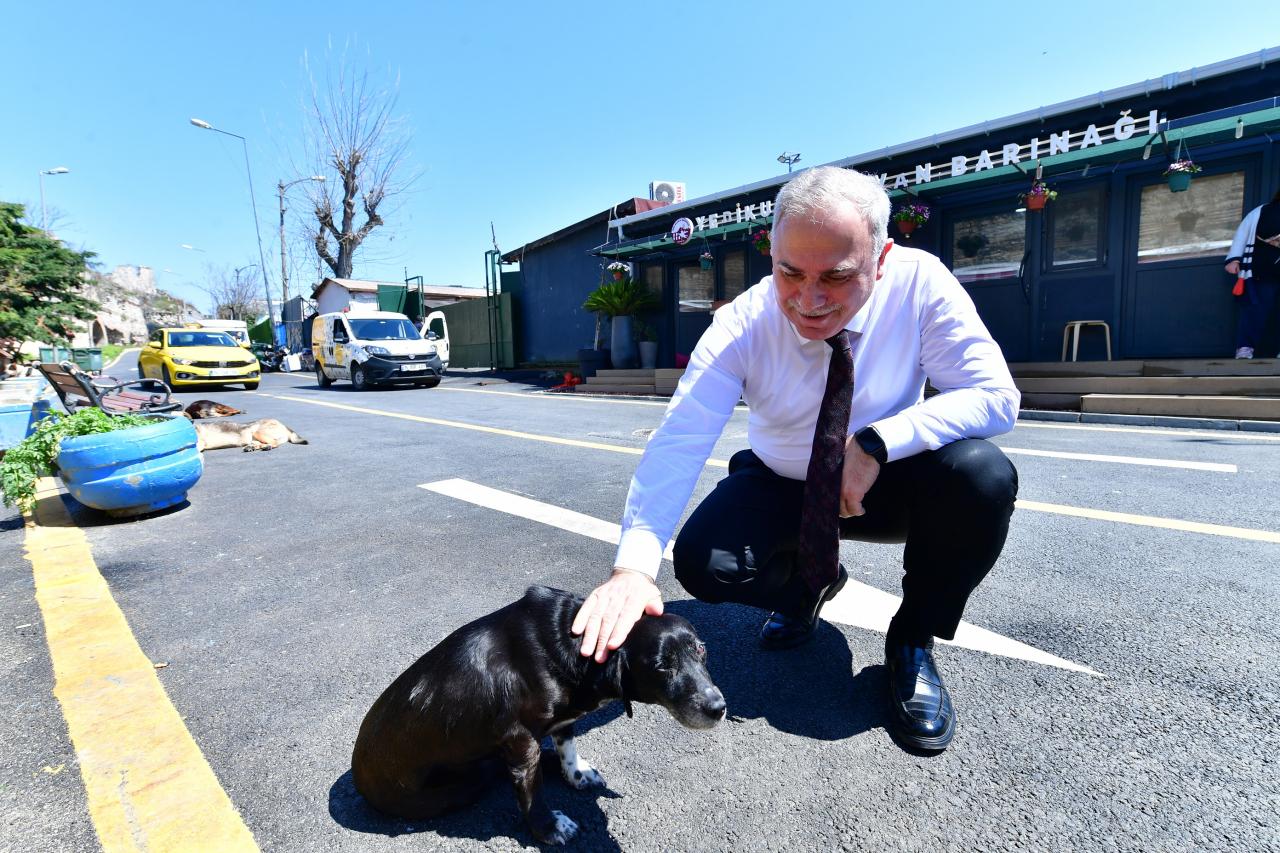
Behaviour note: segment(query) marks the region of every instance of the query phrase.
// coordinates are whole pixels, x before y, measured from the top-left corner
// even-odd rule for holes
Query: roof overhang
[[[1280,97],[1222,110],[1210,114],[1166,122],[1158,132],[1043,157],[1024,163],[997,166],[956,176],[937,179],[905,189],[889,190],[890,197],[937,195],[1020,174],[1029,176],[1038,171],[1045,178],[1086,167],[1107,165],[1139,157],[1146,161],[1155,150],[1166,157],[1192,145],[1206,145],[1280,131]],[[703,241],[716,238],[725,239],[732,235],[772,223],[772,216],[696,231],[688,244],[676,244],[669,233],[605,244],[594,250],[596,255],[624,258],[638,255],[679,251]]]

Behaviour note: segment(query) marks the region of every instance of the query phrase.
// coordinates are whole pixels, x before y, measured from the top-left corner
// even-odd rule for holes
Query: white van
[[[211,318],[207,318],[186,323],[186,328],[197,328],[223,332],[229,336],[241,346],[246,348],[250,347],[247,322],[243,320],[234,320]]]
[[[412,383],[425,387],[434,387],[439,384],[444,368],[436,341],[427,340],[406,316],[398,313],[369,310],[353,306],[344,311],[317,315],[312,324],[312,346],[317,382],[323,388],[338,379],[348,379],[358,391],[377,385],[399,383]]]

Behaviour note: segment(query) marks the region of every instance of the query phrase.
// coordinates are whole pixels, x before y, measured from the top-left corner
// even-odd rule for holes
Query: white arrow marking
[[[423,489],[615,545],[621,534],[620,525],[580,513],[457,478],[419,485]],[[823,608],[823,618],[883,634],[900,603],[900,598],[851,578],[839,595]],[[963,621],[953,641],[938,641],[1001,656],[1029,661],[1096,676],[1102,675],[1087,667],[1064,659]],[[668,543],[663,557],[672,560],[672,547]]]

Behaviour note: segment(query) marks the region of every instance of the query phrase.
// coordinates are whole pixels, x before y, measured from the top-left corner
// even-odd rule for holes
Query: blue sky
[[[60,238],[97,252],[103,265],[136,264],[153,267],[161,286],[207,307],[200,289],[208,264],[240,266],[259,262],[240,142],[190,126],[194,116],[246,137],[272,293],[280,294],[277,183],[312,171],[300,158],[308,84],[303,55],[316,67],[343,50],[379,80],[399,79],[399,109],[413,136],[407,159],[420,176],[374,244],[356,259],[355,276],[400,281],[406,269],[433,284],[482,286],[491,220],[504,252],[637,195],[654,179],[685,181],[692,198],[785,172],[775,158],[784,150],[802,153],[801,165],[813,165],[1280,44],[1280,17],[1266,0],[1235,2],[1225,18],[1201,3],[1092,3],[1009,5],[780,3],[592,4],[578,3],[87,3],[7,7],[0,39],[10,80],[0,91],[4,154],[0,159],[0,198],[27,203],[39,214],[39,170],[65,165],[72,173],[46,177],[46,197]],[[314,282],[315,264],[296,243],[292,289]],[[307,211],[297,186],[289,218]]]

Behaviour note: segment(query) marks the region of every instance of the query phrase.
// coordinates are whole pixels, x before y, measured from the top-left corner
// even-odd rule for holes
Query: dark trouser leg
[[[675,575],[689,593],[700,600],[713,603],[734,602],[770,610],[801,612],[809,595],[805,595],[798,578],[792,578],[804,482],[781,477],[758,460],[750,450],[737,452],[730,461],[729,475],[704,499],[681,529],[674,546]]]
[[[969,595],[991,568],[1002,549],[1017,489],[1017,474],[1009,460],[993,445],[983,440],[966,440],[885,465],[864,502],[865,516],[841,520],[841,538],[881,542],[907,542],[904,554],[903,604],[894,622],[894,631],[953,638]],[[731,459],[730,473],[695,511],[678,536],[674,551],[676,576],[691,595],[708,602],[730,601],[791,614],[802,613],[812,597],[793,568],[803,483],[778,476],[746,450]]]
[[[999,448],[984,440],[968,439],[885,465],[864,503],[867,515],[841,520],[841,538],[871,541],[905,541],[903,600],[890,632],[908,638],[953,638],[970,594],[985,577],[1002,551],[1017,492],[1017,472]]]
[[[1259,346],[1267,323],[1277,301],[1277,293],[1280,289],[1280,282],[1252,278],[1245,281],[1245,290],[1240,308],[1238,321],[1237,348],[1244,347],[1255,348]]]

